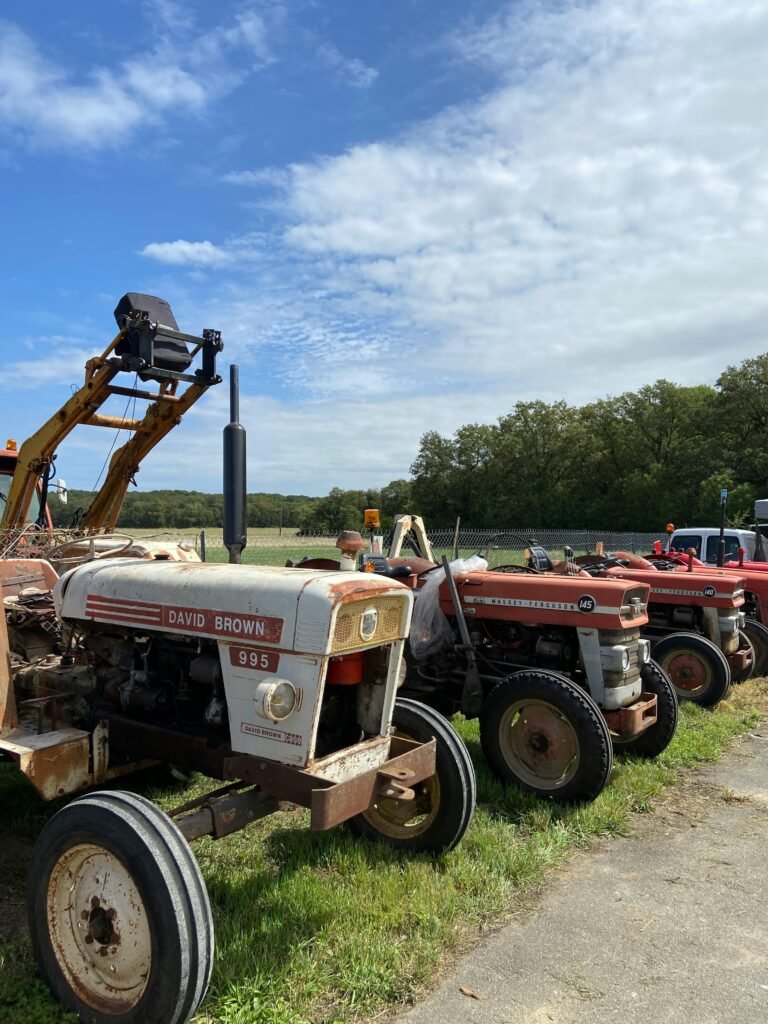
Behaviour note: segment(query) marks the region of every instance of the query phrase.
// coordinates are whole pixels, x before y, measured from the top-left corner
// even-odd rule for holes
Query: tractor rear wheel
[[[366,811],[350,819],[347,824],[357,834],[376,839],[396,849],[437,854],[452,850],[464,835],[472,818],[476,802],[476,782],[473,764],[464,743],[446,719],[432,708],[413,700],[401,698],[395,702],[393,725],[396,735],[424,743],[435,737],[436,742],[436,773],[415,786],[416,798],[409,801],[390,798],[381,799]]]
[[[715,706],[729,694],[731,678],[730,667],[722,651],[708,639],[693,633],[675,633],[662,638],[652,647],[653,658],[671,680],[679,700],[692,702],[707,707]]]
[[[744,627],[744,631],[751,642],[755,652],[755,663],[754,676],[763,676],[768,675],[768,628],[757,620],[747,617]]]
[[[616,736],[612,737],[615,752],[631,753],[639,757],[650,758],[657,756],[669,745],[675,734],[678,717],[678,700],[675,690],[666,673],[652,660],[642,666],[641,673],[643,691],[655,694],[657,698],[657,720],[655,724],[636,737],[623,740]]]
[[[119,791],[89,794],[65,806],[44,827],[33,850],[28,895],[29,924],[32,944],[39,970],[61,1002],[90,1024],[185,1024],[193,1015],[207,992],[213,960],[213,925],[208,897],[197,862],[179,829],[159,808],[141,796]]]
[[[540,797],[563,802],[590,801],[599,794],[608,780],[612,766],[612,745],[609,731],[599,708],[588,694],[569,679],[554,672],[523,670],[502,679],[487,696],[480,713],[480,735],[482,748],[490,767],[498,777]]]

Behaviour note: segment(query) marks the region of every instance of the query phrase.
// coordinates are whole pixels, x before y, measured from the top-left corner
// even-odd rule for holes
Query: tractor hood
[[[727,608],[739,608],[744,602],[745,580],[735,574],[711,570],[687,572],[675,572],[627,567],[606,569],[606,577],[647,582],[651,588],[651,601],[656,604],[666,604],[679,605],[683,603],[700,607]]]
[[[412,605],[411,591],[400,583],[370,574],[226,564],[112,559],[90,562],[65,574],[56,584],[53,597],[58,615],[63,619],[124,626],[132,629],[198,636],[219,641],[251,642],[309,654],[327,654],[337,650],[392,642],[407,635]],[[374,610],[376,614],[368,616],[363,627],[364,614]]]
[[[647,606],[650,591],[646,580],[601,579],[487,571],[475,571],[454,576],[465,616],[487,619],[500,619],[597,629],[624,629],[645,625],[647,621]],[[453,607],[447,582],[440,586],[440,607],[447,614],[453,614]]]

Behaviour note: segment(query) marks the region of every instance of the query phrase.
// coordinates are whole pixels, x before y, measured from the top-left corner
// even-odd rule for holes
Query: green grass
[[[597,837],[625,834],[635,813],[648,811],[664,788],[675,782],[681,771],[720,756],[734,736],[752,728],[768,710],[764,680],[736,687],[731,698],[712,712],[686,705],[674,743],[653,763],[618,758],[609,786],[593,804],[572,808],[539,802],[493,780],[480,755],[476,722],[457,721],[478,770],[479,807],[467,836],[454,852],[438,860],[402,857],[381,846],[356,840],[343,828],[320,834],[308,833],[306,812],[280,813],[222,841],[202,840],[194,846],[210,892],[217,927],[217,956],[210,996],[196,1021],[202,1024],[339,1024],[408,1002],[434,979],[448,953],[472,943],[483,926],[508,916],[577,847],[585,847]],[[0,802],[5,810],[0,827],[0,868],[4,882],[4,920],[18,905],[28,847],[51,809],[34,798],[11,766],[0,766]],[[68,1021],[35,977],[27,942],[0,925],[0,1018],[34,1024]],[[188,787],[150,793],[167,807],[210,786],[198,777]]]

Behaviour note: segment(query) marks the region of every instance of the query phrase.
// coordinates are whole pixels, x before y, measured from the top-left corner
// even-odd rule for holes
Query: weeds
[[[762,680],[734,688],[731,698],[712,712],[686,705],[674,743],[654,762],[618,758],[608,787],[593,804],[573,807],[544,803],[497,782],[487,770],[480,753],[476,722],[457,720],[456,725],[469,746],[478,771],[479,807],[467,836],[454,852],[436,861],[420,856],[406,858],[382,846],[357,840],[342,827],[327,833],[309,833],[304,812],[280,813],[222,841],[202,840],[194,846],[209,889],[217,931],[217,955],[211,991],[197,1024],[337,1024],[373,1014],[384,1006],[411,1002],[416,992],[433,981],[447,953],[470,943],[483,926],[503,918],[575,848],[588,846],[596,837],[626,834],[634,812],[647,812],[664,788],[674,782],[680,771],[719,757],[733,736],[749,731],[768,710]],[[20,907],[25,863],[33,837],[52,809],[36,800],[11,766],[0,766],[0,798],[4,811],[0,832],[0,868],[4,882],[2,917],[6,920],[12,906]],[[29,1024],[68,1024],[73,1019],[58,1008],[36,977],[28,944],[17,926],[11,939],[0,922],[0,1019]],[[183,788],[153,790],[148,793],[167,808],[211,787],[199,776]]]

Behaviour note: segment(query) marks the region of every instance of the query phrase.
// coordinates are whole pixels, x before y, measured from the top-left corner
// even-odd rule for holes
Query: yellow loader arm
[[[21,446],[0,525],[0,530],[19,530],[24,526],[38,480],[48,471],[58,446],[78,424],[133,431],[131,439],[114,453],[104,482],[78,526],[84,533],[115,528],[129,483],[144,457],[179,423],[183,415],[211,385],[222,382],[215,370],[216,355],[222,348],[220,333],[206,329],[200,338],[180,332],[168,304],[155,296],[127,293],[114,311],[120,330],[104,352],[86,363],[84,385]],[[103,415],[98,410],[114,394],[151,402],[142,419]],[[156,393],[112,384],[119,372],[135,373],[144,381],[155,381],[159,386]],[[190,374],[185,371],[201,351],[203,367]],[[181,394],[176,393],[182,381],[188,385]]]

